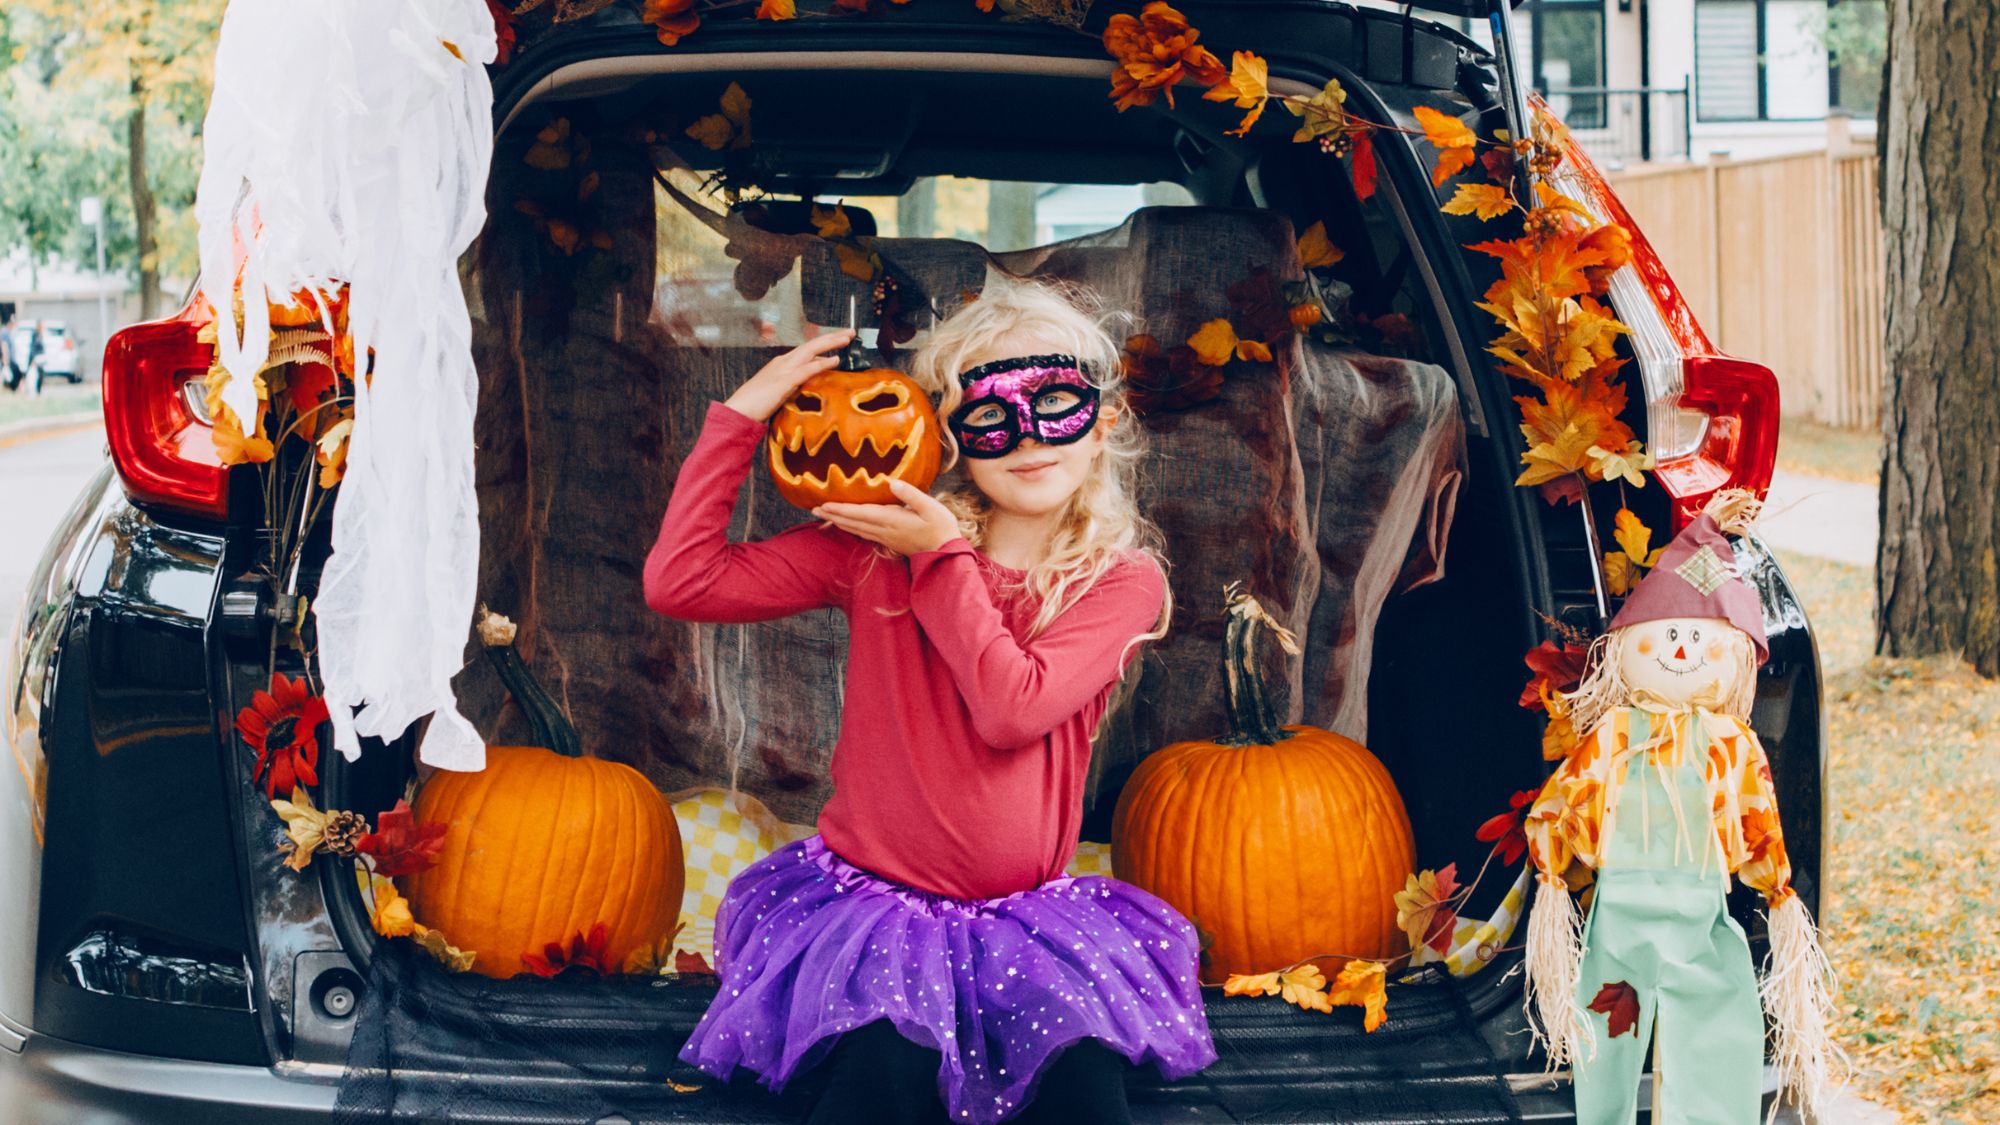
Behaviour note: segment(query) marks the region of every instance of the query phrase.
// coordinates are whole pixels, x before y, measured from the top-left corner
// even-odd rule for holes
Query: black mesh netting
[[[722,1084],[678,1061],[675,1055],[714,992],[711,983],[629,978],[490,979],[445,973],[403,942],[384,946],[372,964],[336,1115],[343,1124],[396,1121],[586,1125],[608,1118],[633,1122],[774,1123],[800,1120],[818,1088],[818,1076],[808,1070],[778,1098],[746,1080]],[[1500,1068],[1479,1032],[1467,995],[1494,993],[1426,973],[1396,987],[1388,1021],[1372,1033],[1362,1033],[1359,1008],[1338,1009],[1330,1017],[1259,998],[1227,998],[1211,992],[1208,1015],[1220,1059],[1199,1076],[1164,1086],[1150,1070],[1133,1070],[1128,1080],[1136,1121],[1322,1122],[1420,1120],[1442,1124],[1518,1120]]]

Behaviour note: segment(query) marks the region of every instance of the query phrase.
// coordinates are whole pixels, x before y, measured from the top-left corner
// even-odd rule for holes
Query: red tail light
[[[211,362],[212,348],[196,338],[205,321],[190,307],[171,319],[135,324],[112,335],[106,346],[102,382],[103,402],[110,455],[132,499],[216,519],[225,519],[228,507],[227,472],[213,447],[210,428],[191,412],[184,386],[203,375]]]
[[[1724,487],[1744,487],[1763,497],[1774,473],[1780,418],[1779,387],[1770,368],[1722,354],[1709,339],[1652,246],[1586,154],[1572,140],[1556,177],[1559,188],[1588,205],[1599,219],[1618,222],[1631,236],[1632,265],[1613,274],[1611,299],[1619,317],[1628,327],[1645,391],[1648,424],[1647,445],[1656,458],[1656,478],[1671,496],[1676,531],[1697,516],[1711,494]]]
[[[1774,469],[1779,430],[1779,391],[1774,372],[1760,364],[1722,355],[1692,355],[1684,357],[1680,408],[1707,417],[1698,439],[1669,455],[1656,454],[1656,477],[1674,498],[1677,528],[1697,516],[1711,494],[1722,488],[1746,487],[1761,497],[1768,491]]]

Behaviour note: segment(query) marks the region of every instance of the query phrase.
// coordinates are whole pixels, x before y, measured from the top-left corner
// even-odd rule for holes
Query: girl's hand
[[[723,404],[758,422],[766,422],[805,380],[815,375],[836,368],[840,356],[827,354],[849,342],[854,334],[852,330],[840,329],[811,339],[771,360],[732,394]]]
[[[939,501],[904,481],[892,480],[889,487],[900,501],[900,505],[827,502],[813,509],[812,514],[856,536],[881,545],[905,557],[921,552],[937,549],[961,535],[957,517]]]

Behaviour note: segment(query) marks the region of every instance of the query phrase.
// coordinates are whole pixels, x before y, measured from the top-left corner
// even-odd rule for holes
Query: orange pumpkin
[[[1288,650],[1295,651],[1290,634],[1277,626],[1253,598],[1231,587],[1224,664],[1231,730],[1221,738],[1172,744],[1145,758],[1124,787],[1113,818],[1114,874],[1166,900],[1210,938],[1201,970],[1205,983],[1218,983],[1231,973],[1267,972],[1311,956],[1385,957],[1404,950],[1392,900],[1414,867],[1414,843],[1405,807],[1385,767],[1358,742],[1309,726],[1278,727],[1256,669],[1254,635],[1260,623],[1273,628]]]
[[[769,469],[780,494],[792,505],[809,509],[823,502],[896,503],[888,482],[897,478],[926,491],[937,477],[942,457],[939,423],[926,392],[913,379],[891,368],[869,368],[858,370],[828,370],[805,381],[771,419],[767,444]]]
[[[679,918],[685,876],[680,835],[669,803],[644,775],[624,764],[583,756],[576,731],[530,674],[513,646],[514,625],[489,613],[479,623],[487,654],[544,746],[489,746],[486,768],[478,772],[438,771],[419,791],[414,810],[418,821],[449,826],[436,865],[408,879],[407,893],[417,920],[442,932],[457,947],[477,953],[472,971],[505,979],[523,971],[522,953],[540,953],[551,943],[564,944],[601,922],[608,928],[607,963],[617,968],[634,949],[655,947],[671,934]]]

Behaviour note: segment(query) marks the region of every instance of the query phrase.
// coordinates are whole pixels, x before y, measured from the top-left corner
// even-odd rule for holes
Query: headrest
[[[981,246],[968,241],[944,238],[876,238],[870,245],[890,274],[897,279],[902,308],[914,311],[920,330],[929,324],[923,311],[934,299],[941,315],[947,315],[960,304],[964,293],[975,293],[983,287],[989,257]],[[857,300],[863,328],[873,326],[870,314],[874,297],[871,285],[841,268],[840,244],[813,239],[806,248],[800,263],[803,312],[809,323],[827,326],[845,326],[851,297]]]
[[[1301,279],[1294,231],[1287,215],[1264,209],[1197,206],[1152,206],[1139,209],[1118,227],[1039,247],[991,255],[974,242],[942,238],[877,238],[870,244],[898,283],[901,306],[916,316],[918,329],[927,324],[923,311],[934,299],[942,316],[959,306],[963,294],[982,289],[989,264],[1015,276],[1064,279],[1095,289],[1109,308],[1125,310],[1147,321],[1186,319],[1189,332],[1204,319],[1226,313],[1226,290],[1262,266],[1279,282]],[[874,297],[870,284],[843,270],[838,245],[813,239],[801,261],[802,297],[806,319],[819,325],[845,325],[851,296],[856,299],[866,328]]]

